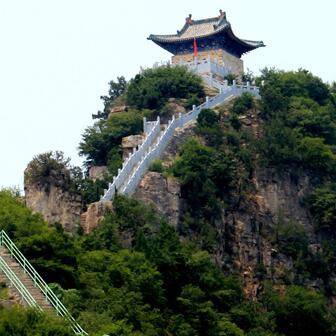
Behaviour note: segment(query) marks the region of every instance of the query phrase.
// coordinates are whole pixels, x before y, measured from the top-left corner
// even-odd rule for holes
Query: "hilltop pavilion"
[[[254,41],[241,39],[235,36],[232,30],[231,25],[226,18],[226,13],[221,10],[219,16],[200,20],[193,20],[191,14],[187,17],[183,28],[175,34],[167,35],[151,35],[147,38],[172,54],[172,64],[184,64],[193,68],[199,72],[208,72],[223,77],[229,73],[240,75],[244,73],[244,66],[241,58],[243,54],[266,45],[261,41]]]

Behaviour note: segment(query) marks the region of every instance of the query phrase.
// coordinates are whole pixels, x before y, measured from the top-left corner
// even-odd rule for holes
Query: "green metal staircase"
[[[3,229],[0,233],[0,270],[5,276],[10,286],[14,287],[17,292],[21,297],[23,305],[34,308],[42,312],[55,312],[66,320],[70,325],[75,334],[80,335],[87,335],[87,334],[71,315],[65,307],[42,278],[15,245],[5,232]]]

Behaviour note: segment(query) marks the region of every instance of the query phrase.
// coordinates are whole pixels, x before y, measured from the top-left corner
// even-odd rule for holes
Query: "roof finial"
[[[222,18],[226,19],[226,12],[224,12],[221,8],[219,11],[220,15],[219,16],[220,20]]]
[[[192,16],[192,14],[188,14],[190,15],[186,18],[186,23],[191,24],[193,23]]]

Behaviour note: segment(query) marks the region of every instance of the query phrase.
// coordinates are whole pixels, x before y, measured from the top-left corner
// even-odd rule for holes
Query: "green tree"
[[[53,316],[38,313],[38,311],[21,309],[17,307],[11,308],[5,308],[0,305],[0,334],[3,336],[28,336],[32,335],[37,336],[72,336],[73,332],[69,326],[62,320]]]
[[[36,234],[44,234],[47,230],[47,224],[42,218],[41,214],[33,214],[32,211],[25,206],[23,198],[17,193],[10,190],[0,190],[0,228],[6,231],[9,236],[15,239],[19,239],[23,237],[30,236]]]
[[[307,198],[307,202],[310,210],[313,216],[315,222],[318,229],[325,229],[333,231],[335,227],[336,219],[336,183],[328,183],[330,184],[323,185],[319,187]]]
[[[143,71],[130,81],[127,91],[127,101],[129,105],[138,109],[158,109],[162,108],[169,98],[197,98],[204,97],[204,93],[201,78],[190,71],[186,67],[180,66],[172,66],[168,65],[152,69],[147,69]]]
[[[274,307],[276,315],[277,327],[279,332],[289,336],[295,336],[300,334],[309,336],[318,335],[328,335],[329,324],[326,317],[327,309],[325,300],[322,295],[310,289],[305,289],[301,287],[291,286],[287,288],[286,295],[280,300],[279,305],[280,306]]]
[[[142,114],[135,110],[131,111],[119,113],[106,120],[101,120],[95,123],[94,126],[87,128],[82,136],[82,140],[79,146],[79,155],[87,157],[85,162],[87,166],[96,165],[106,165],[113,155],[115,161],[116,149],[121,143],[121,139],[126,136],[140,133],[142,130]],[[117,157],[118,162],[120,162],[121,152]],[[109,163],[111,166],[112,162]]]
[[[242,114],[255,107],[255,103],[254,102],[253,97],[250,93],[244,92],[243,94],[235,99],[233,104],[230,110],[231,113],[239,115]]]
[[[124,94],[126,90],[127,84],[127,82],[124,76],[120,76],[122,77],[117,77],[117,81],[116,82],[112,80],[108,83],[109,85],[109,91],[107,96],[101,96],[100,99],[103,100],[104,106],[104,110],[102,111],[98,111],[97,114],[92,114],[92,118],[95,119],[107,119],[111,109],[116,100]]]

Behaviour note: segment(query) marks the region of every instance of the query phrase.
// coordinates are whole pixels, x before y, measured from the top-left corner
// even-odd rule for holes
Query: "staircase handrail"
[[[12,241],[3,229],[0,233],[0,246],[6,247],[10,254],[19,264],[22,268],[24,272],[31,278],[35,286],[39,288],[45,297],[47,302],[49,302],[60,316],[64,317],[70,324],[73,330],[76,334],[87,335],[87,334],[82,328],[75,320],[65,307],[52,290],[35,269],[20,251]]]
[[[233,94],[232,88],[228,87],[227,90],[224,90],[218,95],[209,99],[209,98],[203,103],[197,107],[194,107],[192,110],[185,114],[180,114],[176,119],[174,114],[172,118],[168,123],[167,127],[161,133],[155,144],[151,146],[139,163],[137,167],[133,172],[128,178],[123,189],[122,188],[121,192],[129,195],[133,193],[138,181],[141,177],[143,173],[149,166],[151,161],[155,159],[161,155],[164,148],[164,144],[168,143],[173,135],[176,128],[184,126],[187,123],[193,120],[196,120],[200,112],[204,108],[211,108],[215,106],[229,98]]]
[[[203,108],[212,108],[221,103],[222,103],[231,96],[239,96],[244,92],[248,92],[255,96],[259,97],[259,88],[255,86],[251,86],[249,82],[243,85],[238,85],[234,79],[232,85],[227,85],[227,81],[222,82],[212,77],[206,75],[202,76],[208,80],[212,87],[214,83],[216,83],[215,87],[219,89],[219,94],[211,98],[206,97],[206,101],[198,106],[193,106],[193,109],[187,113],[182,115],[177,118],[173,117],[169,122],[168,127],[159,136],[156,143],[153,143],[154,136],[149,140],[150,131],[142,145],[146,142],[146,146],[141,146],[130,156],[134,158],[137,154],[137,163],[133,159],[132,163],[134,168],[132,172],[129,168],[128,174],[122,174],[125,166],[131,162],[128,161],[124,162],[121,170],[118,170],[118,174],[113,179],[113,183],[109,185],[109,189],[105,191],[103,196],[101,197],[101,201],[107,201],[112,199],[115,193],[116,187],[116,181],[118,181],[120,189],[117,188],[119,192],[123,193],[130,194],[134,191],[135,180],[138,181],[142,173],[148,168],[150,159],[158,156],[156,155],[152,155],[154,149],[157,154],[159,151],[156,147],[160,147],[160,153],[162,152],[162,147],[160,143],[163,139],[167,144],[167,136],[163,136],[164,133],[176,128],[177,127],[181,127],[192,120],[196,120],[198,115]],[[170,138],[173,132],[169,132]]]
[[[36,308],[42,311],[41,307],[38,305],[36,301],[24,285],[16,275],[11,269],[10,267],[0,255],[0,268],[1,270],[6,276],[10,281],[11,283],[17,290],[21,296],[28,305],[28,306]]]

